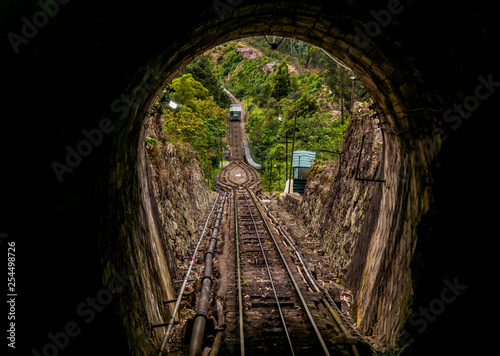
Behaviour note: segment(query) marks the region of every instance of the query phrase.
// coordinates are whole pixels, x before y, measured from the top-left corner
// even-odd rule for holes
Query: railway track
[[[230,192],[237,186],[245,186],[257,192],[261,189],[261,180],[257,171],[251,167],[244,163],[244,151],[242,143],[241,124],[239,121],[231,121],[229,128],[229,142],[231,150],[231,164],[219,172],[219,174],[215,177],[214,186],[218,189]]]
[[[248,189],[243,187],[238,187],[235,191],[234,199],[235,213],[235,227],[237,231],[240,277],[238,301],[241,306],[241,314],[238,315],[239,325],[239,341],[241,353],[252,354],[322,354],[329,355],[329,351],[307,304],[280,248],[263,218],[254,198]]]
[[[214,184],[217,188],[230,194],[229,204],[231,223],[229,254],[233,257],[227,262],[228,280],[227,296],[218,296],[224,298],[225,329],[220,347],[219,354],[262,355],[373,355],[369,345],[352,337],[342,323],[341,319],[332,315],[336,313],[320,291],[314,288],[304,279],[304,274],[291,258],[291,246],[281,239],[263,213],[255,196],[255,191],[261,188],[260,176],[255,170],[243,162],[243,154],[240,122],[230,122],[229,140],[232,151],[232,162],[218,173]]]

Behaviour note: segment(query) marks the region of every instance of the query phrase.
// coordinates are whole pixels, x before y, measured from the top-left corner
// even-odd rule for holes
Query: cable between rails
[[[284,317],[277,294],[272,276],[267,259],[261,240],[260,235],[258,232],[257,226],[249,203],[247,198],[245,194],[244,195],[245,199],[255,230],[259,243],[262,254],[266,267],[270,281],[273,291],[274,297],[275,297],[278,309],[280,315],[290,348],[291,354],[295,355],[292,342],[290,336]]]
[[[286,261],[284,256],[279,247],[277,242],[262,213],[257,203],[250,190],[246,188],[255,204],[255,205],[270,236],[273,242],[287,272],[291,282],[297,293],[302,304],[304,310],[312,326],[325,354],[325,355],[329,356],[330,354],[328,349],[323,339],[317,326],[313,316],[310,311],[297,283]]]
[[[271,213],[266,205],[262,204],[265,209],[267,214],[274,224],[278,226],[278,230],[293,249],[303,268],[311,286],[318,292],[321,291],[328,303],[336,313],[331,312],[335,319],[340,318],[342,321],[339,326],[347,337],[353,336],[369,345],[374,355],[378,354],[369,341],[360,334],[358,330],[354,327],[337,306],[326,289],[319,284],[317,280],[313,276],[307,262],[300,251],[286,231]],[[346,329],[346,325],[349,330],[348,332]]]

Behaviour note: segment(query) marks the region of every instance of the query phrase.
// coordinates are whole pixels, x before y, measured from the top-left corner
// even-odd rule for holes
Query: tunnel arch
[[[162,65],[168,75],[163,84],[168,83],[178,71],[199,55],[216,46],[231,40],[266,34],[303,40],[326,50],[347,64],[370,92],[372,96],[386,113],[391,123],[395,125],[395,120],[389,117],[395,116],[397,120],[405,117],[407,108],[414,109],[421,106],[412,105],[411,99],[419,90],[408,84],[413,81],[413,75],[407,75],[408,68],[413,69],[411,61],[404,57],[404,50],[397,46],[392,39],[383,33],[383,27],[393,26],[398,27],[397,16],[406,9],[398,2],[392,14],[383,6],[378,11],[383,15],[388,13],[387,22],[381,24],[367,11],[360,12],[371,16],[364,21],[352,16],[343,8],[332,10],[327,6],[316,6],[312,4],[296,3],[292,4],[284,3],[274,6],[261,6],[241,1],[240,5],[232,10],[226,8],[219,14],[212,8],[212,19],[185,33],[186,40],[180,39],[176,41],[174,48],[165,48],[157,57],[162,59],[150,59],[157,65]],[[443,107],[442,103],[429,105],[434,108]],[[418,84],[425,87],[425,83],[417,80]],[[222,20],[217,22],[216,16],[222,16]]]
[[[343,5],[341,9],[304,3],[294,4],[283,3],[274,6],[244,2],[225,13],[222,20],[213,8],[198,22],[193,24],[168,47],[161,47],[155,55],[148,59],[148,68],[159,68],[165,79],[155,90],[150,92],[131,120],[137,121],[136,129],[126,135],[133,135],[132,147],[138,145],[141,139],[138,129],[143,127],[147,111],[158,96],[162,88],[186,65],[199,55],[212,48],[228,41],[262,34],[289,37],[306,41],[322,48],[339,58],[350,67],[368,90],[376,102],[386,133],[384,165],[386,183],[380,190],[380,211],[376,214],[387,226],[373,226],[364,233],[375,236],[362,253],[377,255],[377,260],[352,268],[347,274],[354,280],[352,284],[359,300],[359,324],[363,332],[379,334],[386,343],[395,344],[402,326],[399,315],[387,321],[381,316],[390,314],[391,305],[399,303],[413,294],[410,265],[417,236],[416,229],[422,216],[429,210],[432,203],[432,187],[427,184],[441,144],[438,122],[448,99],[457,95],[451,92],[432,93],[438,88],[429,78],[435,74],[435,68],[426,64],[422,66],[400,42],[406,37],[413,37],[403,25],[407,18],[404,14],[413,11],[394,1],[387,3],[380,2],[380,6],[368,11]],[[387,297],[377,292],[381,284],[393,284],[395,292]],[[397,266],[390,263],[387,255],[406,261],[404,271],[397,271]],[[377,16],[390,16],[388,23],[375,25]],[[411,305],[402,305],[401,315],[410,314]],[[118,136],[117,140],[126,141],[125,137]],[[352,16],[353,11],[359,12],[360,16]],[[139,72],[137,78],[144,77]],[[134,82],[136,87],[142,83]],[[396,284],[395,279],[403,281]]]

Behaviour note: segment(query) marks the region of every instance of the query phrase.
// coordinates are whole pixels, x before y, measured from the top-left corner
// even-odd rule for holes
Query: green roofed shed
[[[308,151],[294,151],[293,154],[292,168],[311,168],[312,164],[314,161],[316,156],[316,152]]]
[[[293,176],[293,191],[298,193],[302,195],[309,175],[311,166],[314,161],[316,156],[316,152],[308,151],[294,151],[292,160]]]

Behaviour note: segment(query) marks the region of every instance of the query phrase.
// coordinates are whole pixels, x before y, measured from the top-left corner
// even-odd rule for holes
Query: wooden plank
[[[252,307],[260,308],[262,307],[277,308],[277,303],[275,302],[253,301],[255,302],[252,302]],[[281,308],[286,307],[293,307],[295,303],[291,302],[280,302],[280,304]]]

